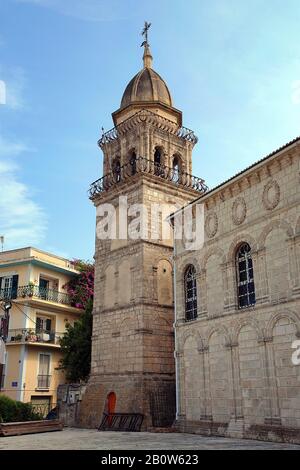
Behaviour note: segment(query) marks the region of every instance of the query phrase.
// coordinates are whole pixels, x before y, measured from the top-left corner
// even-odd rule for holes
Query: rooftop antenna
[[[1,251],[3,252],[4,250],[4,236],[0,236]]]

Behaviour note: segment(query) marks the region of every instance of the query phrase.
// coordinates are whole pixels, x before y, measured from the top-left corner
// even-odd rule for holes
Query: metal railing
[[[49,413],[49,412],[55,408],[56,408],[56,404],[52,403],[53,404],[48,403],[42,404],[31,402],[30,403],[31,407],[34,412],[39,415],[40,415],[41,418],[45,419]]]
[[[147,121],[150,124],[154,127],[156,127],[161,130],[164,129],[181,139],[188,141],[194,144],[198,143],[198,138],[192,130],[187,128],[183,126],[179,127],[172,121],[153,112],[149,110],[143,109],[134,114],[117,126],[102,134],[101,138],[98,140],[98,144],[101,149],[105,144],[108,144],[116,140],[129,129]]]
[[[60,339],[64,333],[57,333],[53,331],[31,329],[29,328],[22,329],[13,329],[9,330],[8,335],[6,342],[9,343],[25,343],[23,342],[32,343],[39,343],[56,344],[60,344]]]
[[[52,375],[38,375],[37,378],[37,388],[40,389],[48,389],[50,388],[51,376]]]
[[[6,300],[20,298],[37,298],[39,299],[66,305],[72,305],[70,297],[67,293],[45,288],[39,286],[31,285],[21,286],[16,289],[0,289],[0,300]]]
[[[143,414],[135,413],[128,414],[126,413],[116,413],[110,414],[104,413],[103,416],[102,421],[98,429],[100,431],[116,431],[139,432],[141,428],[143,422],[144,416]]]
[[[104,176],[91,184],[89,192],[89,195],[91,199],[97,195],[108,190],[117,184],[124,181],[138,173],[144,173],[156,176],[170,182],[175,185],[190,188],[203,193],[207,191],[208,188],[203,179],[194,176],[182,171],[178,170],[178,168],[173,168],[155,163],[155,162],[142,157],[138,157],[125,164],[122,166],[118,167],[110,173]]]

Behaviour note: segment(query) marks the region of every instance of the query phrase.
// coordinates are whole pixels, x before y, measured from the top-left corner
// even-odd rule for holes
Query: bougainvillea
[[[74,260],[72,263],[73,267],[80,273],[79,276],[75,277],[71,280],[64,286],[70,298],[71,305],[81,309],[85,309],[90,300],[93,300],[94,292],[94,264],[80,260]]]
[[[86,381],[90,373],[91,353],[92,319],[93,300],[94,292],[94,265],[80,260],[75,260],[72,265],[79,271],[79,275],[64,286],[70,296],[71,304],[76,307],[82,309],[82,313],[77,321],[73,325],[69,324],[66,325],[66,332],[60,341],[62,357],[59,368],[65,371],[66,379],[71,382],[78,382],[82,380]]]

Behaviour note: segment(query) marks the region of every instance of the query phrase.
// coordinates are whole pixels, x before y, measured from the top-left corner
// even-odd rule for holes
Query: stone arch
[[[226,423],[230,421],[231,409],[230,402],[231,398],[230,393],[230,363],[229,352],[226,348],[229,339],[227,329],[222,325],[218,326],[212,327],[208,334],[208,344],[209,348],[208,352],[209,374],[211,405],[211,413],[214,420],[212,421]]]
[[[188,339],[188,338],[193,337],[195,340],[197,344],[197,348],[201,350],[204,346],[204,341],[201,335],[196,331],[187,330],[181,335],[180,340],[180,350],[183,351],[184,349],[185,344]]]
[[[239,322],[236,333],[238,342],[239,386],[240,384],[242,413],[243,414],[246,426],[254,424],[264,424],[265,416],[267,416],[269,399],[264,390],[264,384],[266,371],[264,367],[263,349],[258,347],[259,331],[256,324],[252,319],[246,319],[248,320]]]
[[[179,272],[181,276],[184,276],[185,273],[188,267],[188,266],[192,265],[195,267],[197,275],[199,275],[201,272],[201,268],[200,264],[197,259],[197,258],[190,256],[189,257],[184,259],[183,261],[179,263],[178,270],[178,274]]]
[[[207,263],[210,257],[214,255],[218,256],[220,259],[220,264],[221,264],[225,263],[226,259],[225,255],[222,249],[218,247],[210,247],[204,255],[201,261],[201,265],[203,266],[203,270],[207,269],[206,268]]]
[[[234,326],[232,338],[234,344],[238,344],[240,332],[245,326],[249,326],[253,328],[256,332],[257,336],[257,341],[261,340],[264,336],[264,332],[263,328],[261,328],[258,322],[253,318],[245,318],[245,319],[238,321],[236,321],[236,325]]]
[[[278,415],[280,416],[282,426],[299,428],[300,422],[300,402],[299,391],[300,371],[299,366],[295,366],[292,360],[292,355],[293,351],[292,346],[294,342],[299,334],[299,317],[292,312],[286,311],[277,313],[271,318],[269,324],[272,341],[270,346],[272,351],[274,381],[278,403]]]
[[[208,344],[208,346],[212,336],[212,335],[217,334],[220,336],[224,336],[225,340],[224,347],[226,344],[230,344],[230,335],[228,329],[223,325],[216,326],[216,325],[211,327],[210,328],[207,332],[205,338],[206,344]]]
[[[266,334],[268,338],[272,338],[273,336],[273,331],[275,326],[278,322],[281,319],[286,318],[290,320],[295,324],[296,329],[296,333],[300,338],[300,319],[297,313],[294,312],[289,310],[279,312],[273,315],[269,320],[266,329]]]
[[[132,146],[134,147],[131,147],[127,154],[126,161],[126,174],[130,176],[135,174],[137,171],[137,163],[138,153],[136,147]]]
[[[129,333],[130,331],[130,335],[133,334],[135,329],[139,328],[138,321],[136,317],[135,318],[129,317],[125,317],[127,318],[122,319],[118,326],[120,332],[123,336]]]
[[[184,393],[184,407],[187,420],[200,420],[200,398],[201,390],[203,387],[201,377],[202,375],[200,357],[198,350],[197,338],[193,334],[189,334],[186,338],[182,348],[183,354],[182,382]]]
[[[239,246],[243,243],[248,243],[251,248],[252,251],[257,251],[258,246],[257,242],[253,236],[249,234],[245,233],[242,234],[235,237],[230,246],[228,251],[227,260],[230,264],[230,262],[235,262],[236,253]]]
[[[164,147],[161,143],[158,143],[154,145],[153,152],[153,162],[163,166],[165,163],[166,158],[167,154]],[[160,155],[159,162],[158,160],[158,152]]]
[[[131,275],[130,262],[128,258],[123,258],[118,268],[119,277],[118,296],[118,304],[120,305],[124,305],[129,304],[129,303],[131,299]]]
[[[173,268],[171,263],[169,260],[161,259],[157,265],[157,295],[158,303],[164,305],[173,305]]]
[[[272,220],[263,230],[258,240],[258,246],[261,250],[265,247],[266,239],[270,232],[275,229],[277,228],[281,229],[286,232],[288,238],[292,238],[294,235],[294,231],[290,223],[287,222],[283,220]]]
[[[114,264],[108,264],[104,272],[105,272],[104,284],[104,308],[111,308],[114,306],[116,298],[116,288],[115,268]]]

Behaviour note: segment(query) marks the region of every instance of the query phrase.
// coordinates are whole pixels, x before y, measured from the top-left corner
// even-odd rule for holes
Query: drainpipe
[[[179,390],[179,367],[178,358],[176,352],[178,351],[177,344],[177,333],[176,329],[177,317],[177,303],[176,280],[176,242],[174,239],[173,258],[173,279],[174,301],[174,332],[175,352],[174,350],[175,366],[176,400],[176,421],[178,420],[179,406],[180,395]]]

